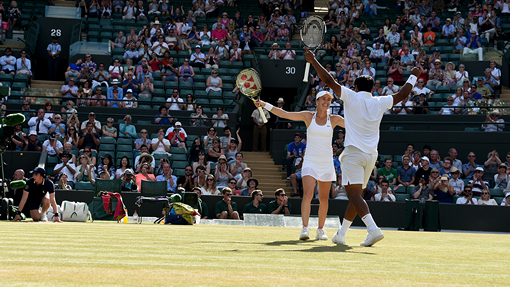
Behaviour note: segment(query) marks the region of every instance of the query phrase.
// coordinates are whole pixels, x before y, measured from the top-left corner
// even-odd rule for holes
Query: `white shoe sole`
[[[338,239],[337,238],[336,234],[332,239],[332,242],[339,245],[345,245],[345,236],[343,237],[343,241]]]
[[[382,234],[374,238],[370,244],[364,242],[360,244],[360,246],[369,247],[373,246],[375,244],[383,239],[384,239],[384,235]]]
[[[330,239],[326,236],[322,238],[321,238],[318,236],[316,236],[316,240],[326,240]]]
[[[301,234],[299,238],[301,240],[306,240],[310,239],[310,236],[306,234]]]

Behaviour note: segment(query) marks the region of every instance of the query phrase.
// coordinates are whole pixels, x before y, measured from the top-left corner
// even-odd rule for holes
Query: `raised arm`
[[[417,79],[421,74],[420,70],[416,67],[414,67],[411,71],[411,75],[408,80],[404,85],[397,93],[392,95],[393,99],[393,104],[395,105],[402,101],[403,100],[408,97],[414,87],[415,83],[416,83]]]
[[[335,93],[340,97],[341,97],[341,88],[340,84],[337,83],[333,77],[317,60],[312,52],[305,47],[305,56],[307,61],[314,67],[318,74],[320,78],[328,87],[332,88]]]

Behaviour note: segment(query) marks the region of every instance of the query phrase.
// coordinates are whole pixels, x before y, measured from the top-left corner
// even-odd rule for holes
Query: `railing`
[[[20,92],[24,95],[15,95],[11,93],[8,100],[17,100],[18,103],[24,100],[28,100],[33,104],[43,104],[49,102],[55,105],[59,105],[62,100],[71,100],[74,102],[81,99],[85,100],[104,101],[111,101],[112,99],[77,98],[75,97],[62,97],[60,93],[56,91],[49,89],[33,89],[26,90],[26,88],[22,88]],[[167,101],[156,102],[153,100],[143,100],[135,98],[138,105],[152,105],[157,104],[164,105]],[[211,103],[181,102],[177,104],[193,104],[197,106],[210,107],[214,107],[218,105]],[[235,100],[231,100],[233,101],[229,104],[224,103],[222,106],[225,108],[232,108],[236,106],[239,102]],[[117,99],[117,101],[131,101],[133,100]],[[6,103],[14,103],[9,101]]]
[[[459,108],[464,109],[468,109],[468,115],[486,114],[494,110],[498,110],[501,115],[510,115],[510,99],[491,99],[487,101],[472,102],[472,105],[466,106],[451,106],[445,105],[435,106],[393,106],[396,108],[427,108],[430,110],[441,110],[441,108],[453,108],[457,109]],[[298,105],[301,110],[307,110],[314,111],[315,107],[314,106]],[[343,106],[338,106],[336,108],[340,108]]]

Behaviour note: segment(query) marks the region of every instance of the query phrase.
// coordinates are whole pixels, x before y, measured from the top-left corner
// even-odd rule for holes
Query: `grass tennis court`
[[[38,223],[28,222],[16,223],[1,221],[0,285],[11,286],[214,286],[266,286],[270,285],[299,286],[340,286],[346,284],[359,286],[446,285],[509,285],[508,259],[510,255],[510,235],[506,234],[385,231],[385,239],[371,248],[359,247],[367,232],[363,229],[350,229],[347,239],[348,246],[337,246],[328,241],[297,241],[300,229],[290,228],[203,225],[187,226],[117,224],[110,222],[78,223]],[[332,237],[335,231],[327,229],[328,237]],[[315,236],[315,230],[310,234]]]

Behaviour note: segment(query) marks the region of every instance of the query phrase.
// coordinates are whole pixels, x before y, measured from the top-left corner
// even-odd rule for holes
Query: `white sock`
[[[343,222],[340,229],[338,231],[339,234],[344,235],[345,235],[347,231],[350,227],[352,223],[352,221],[350,221],[344,218]]]
[[[362,218],[362,220],[365,224],[366,225],[369,232],[373,232],[374,231],[378,228],[373,219],[370,213],[366,215]]]

